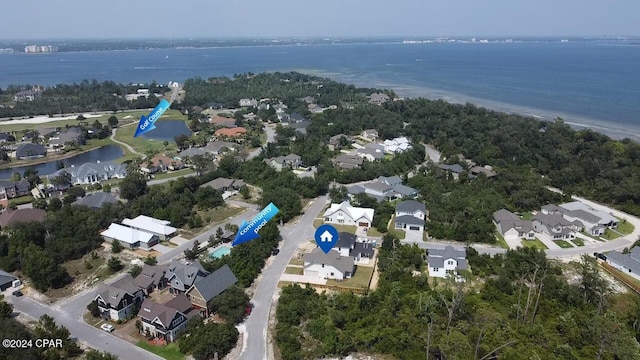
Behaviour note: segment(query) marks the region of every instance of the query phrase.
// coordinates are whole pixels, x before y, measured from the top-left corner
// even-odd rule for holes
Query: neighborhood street
[[[284,271],[291,258],[300,245],[314,237],[315,229],[313,225],[313,221],[326,205],[328,200],[327,196],[322,196],[315,199],[312,204],[305,212],[297,222],[280,228],[281,235],[283,239],[280,248],[280,253],[276,255],[272,263],[263,269],[261,279],[256,288],[252,301],[254,308],[245,323],[246,332],[242,352],[240,358],[250,360],[267,359],[267,348],[266,339],[271,307],[280,277]]]

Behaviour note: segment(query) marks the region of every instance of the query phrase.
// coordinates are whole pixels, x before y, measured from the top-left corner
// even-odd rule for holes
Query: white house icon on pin
[[[333,237],[331,233],[329,231],[325,230],[320,236],[321,242],[331,242]]]

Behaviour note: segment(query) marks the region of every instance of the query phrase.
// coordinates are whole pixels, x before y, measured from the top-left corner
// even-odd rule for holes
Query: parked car
[[[278,255],[280,250],[277,248],[272,251],[272,255]]]
[[[100,326],[101,329],[107,332],[111,332],[115,330],[114,326],[105,323]]]
[[[593,256],[604,261],[608,260],[607,259],[607,256],[605,254],[599,253],[595,252],[597,253],[592,254],[595,255]]]
[[[14,296],[19,297],[23,296],[23,293],[19,290],[15,290],[17,291],[13,291],[12,294]]]
[[[245,315],[247,316],[251,314],[253,308],[253,304],[251,303],[247,304],[247,305],[245,309]]]

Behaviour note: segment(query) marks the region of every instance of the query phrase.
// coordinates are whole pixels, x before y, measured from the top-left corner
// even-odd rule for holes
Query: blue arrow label
[[[134,138],[147,132],[155,129],[154,123],[158,120],[163,113],[170,107],[170,103],[167,100],[163,99],[151,112],[147,118],[143,114],[140,120],[139,125],[134,135]]]
[[[243,221],[240,227],[235,239],[232,243],[233,247],[234,246],[250,241],[259,237],[259,230],[270,220],[276,215],[278,214],[279,210],[273,203],[270,203],[248,223],[245,221]]]
[[[325,224],[318,227],[315,233],[315,241],[322,251],[326,254],[335,246],[339,238],[338,231],[333,226]]]

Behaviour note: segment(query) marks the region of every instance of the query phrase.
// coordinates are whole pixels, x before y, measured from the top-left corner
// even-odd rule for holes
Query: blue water
[[[184,121],[180,120],[163,120],[155,123],[155,129],[149,132],[142,135],[141,136],[148,139],[174,141],[174,138],[179,135],[191,135],[192,133]]]
[[[547,43],[479,44],[366,44],[224,48],[81,52],[32,55],[20,53],[0,55],[0,86],[16,83],[45,84],[78,82],[84,79],[111,80],[120,82],[181,81],[191,77],[231,76],[235,73],[296,70],[326,75],[341,81],[362,85],[391,87],[404,96],[423,96],[458,101],[470,101],[494,108],[534,114],[546,117],[563,116],[566,120],[622,129],[631,125],[640,127],[640,69],[640,46],[618,46],[587,42]]]
[[[209,254],[210,258],[215,259],[217,259],[230,254],[232,249],[226,246],[222,246]]]
[[[62,160],[65,166],[78,166],[84,163],[100,161],[102,162],[115,160],[123,156],[123,151],[118,145],[109,145],[102,147]],[[57,171],[57,160],[36,165],[23,167],[11,168],[0,170],[0,179],[9,179],[16,172],[23,174],[29,167],[37,170],[39,175],[42,176],[51,174]]]

